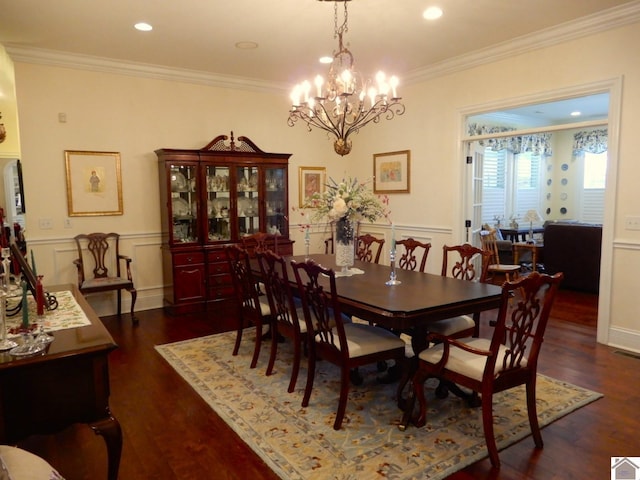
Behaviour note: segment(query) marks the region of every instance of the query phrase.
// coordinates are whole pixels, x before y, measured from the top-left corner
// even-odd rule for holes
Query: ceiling
[[[182,0],[178,1],[158,0],[0,0],[0,45],[52,50],[132,62],[240,77],[284,85],[292,85],[327,69],[316,62],[321,55],[331,55],[338,41],[334,40],[334,2],[313,0]],[[628,3],[629,0],[352,0],[348,2],[349,20],[345,41],[353,52],[358,70],[372,76],[379,69],[402,78],[443,61],[512,40],[519,37]],[[442,8],[445,14],[435,22],[422,19],[422,12],[434,3]],[[137,32],[132,26],[142,20],[155,26],[152,32]],[[234,46],[239,42],[256,42],[257,49],[241,49]],[[343,6],[339,3],[340,21]]]
[[[224,2],[217,0],[91,0],[0,0],[0,43],[10,51],[72,54],[79,58],[94,57],[130,64],[176,69],[238,81],[258,82],[265,86],[283,89],[327,71],[327,67],[317,63],[320,56],[332,54],[337,45],[334,35],[334,2],[313,0],[236,0]],[[354,55],[356,66],[365,76],[373,76],[379,69],[407,81],[454,59],[518,45],[518,38],[581,19],[596,22],[607,10],[640,4],[639,0],[428,0],[348,0],[348,31],[343,39]],[[421,13],[431,5],[439,5],[445,13],[439,20],[426,21]],[[139,32],[132,27],[141,20],[154,26],[152,32]],[[243,41],[258,44],[255,49],[237,48]],[[343,3],[338,4],[338,20],[342,21]],[[531,115],[518,110],[514,115]]]

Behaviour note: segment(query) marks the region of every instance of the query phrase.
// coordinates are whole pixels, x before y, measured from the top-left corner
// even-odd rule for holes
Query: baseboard
[[[640,332],[633,330],[626,329],[618,327],[611,327],[609,330],[608,346],[622,349],[634,352],[640,353]]]

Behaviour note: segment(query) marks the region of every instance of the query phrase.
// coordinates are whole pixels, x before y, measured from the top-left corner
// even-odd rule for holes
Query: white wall
[[[293,153],[290,170],[290,206],[298,206],[297,167],[326,165],[330,176],[341,177],[344,173],[366,179],[373,175],[373,153],[411,149],[411,193],[391,195],[391,210],[397,233],[429,239],[434,244],[428,264],[430,272],[439,272],[442,244],[464,241],[462,193],[461,113],[473,107],[623,77],[623,105],[620,115],[620,141],[616,148],[618,168],[614,213],[602,253],[611,259],[611,271],[603,272],[606,283],[600,296],[609,299],[600,318],[611,325],[611,335],[600,339],[640,351],[640,317],[635,296],[638,289],[637,272],[640,265],[640,232],[624,230],[624,215],[640,214],[640,191],[637,187],[640,166],[636,160],[637,132],[640,125],[640,63],[634,50],[628,46],[640,44],[640,25],[634,24],[534,51],[401,87],[407,110],[404,116],[366,128],[353,137],[354,149],[347,158],[334,155],[331,142],[320,132],[308,133],[304,127],[289,128],[286,123],[288,105],[286,92],[275,94],[259,93],[20,62],[15,67],[28,212],[28,238],[38,260],[38,268],[50,282],[67,282],[73,280],[71,238],[77,232],[116,230],[125,234],[126,252],[134,256],[136,281],[140,287],[140,308],[159,306],[160,270],[157,168],[153,150],[162,147],[199,148],[216,135],[233,130],[236,135],[246,135],[265,151]],[[122,158],[125,215],[117,217],[72,218],[72,229],[62,228],[67,213],[63,153],[65,149],[120,151]],[[38,230],[38,218],[53,218],[53,230]],[[367,226],[372,232],[389,235],[388,225]],[[67,113],[67,124],[58,123],[58,112]],[[320,248],[321,233],[314,236],[314,247]],[[292,223],[300,221],[299,212],[291,212]]]

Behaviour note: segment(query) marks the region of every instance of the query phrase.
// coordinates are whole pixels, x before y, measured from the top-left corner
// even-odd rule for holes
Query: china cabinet
[[[247,136],[234,139],[232,131],[231,136],[219,135],[200,150],[159,149],[155,152],[159,161],[163,243],[163,264],[165,291],[165,306],[170,313],[177,314],[210,310],[221,319],[234,305],[233,288],[223,246],[230,243],[241,243],[243,237],[261,232],[277,237],[278,254],[292,254],[292,242],[289,238],[288,223],[288,161],[290,154],[268,153],[262,151]]]

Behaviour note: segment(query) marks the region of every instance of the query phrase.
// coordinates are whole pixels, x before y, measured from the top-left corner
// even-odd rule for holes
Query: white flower
[[[342,198],[338,197],[333,203],[333,207],[329,213],[330,219],[338,219],[344,216],[348,211],[348,207],[346,202]]]

